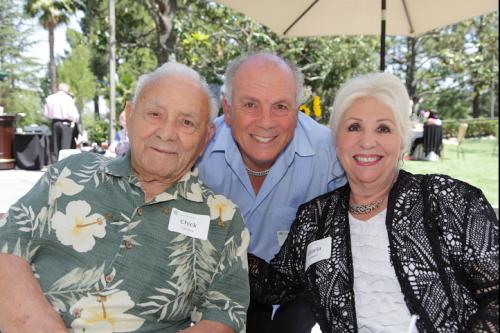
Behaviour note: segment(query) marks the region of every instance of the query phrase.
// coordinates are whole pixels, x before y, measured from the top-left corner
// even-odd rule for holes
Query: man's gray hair
[[[208,99],[210,112],[209,117],[211,122],[215,119],[218,113],[218,103],[205,80],[197,71],[183,64],[172,62],[168,62],[149,73],[144,74],[139,77],[132,100],[132,105],[135,107],[138,98],[145,86],[152,82],[162,78],[178,75],[194,81],[195,82],[200,85],[200,87],[205,93]]]
[[[60,84],[59,82],[58,89],[60,91],[62,91],[66,93],[69,93],[70,89],[69,85],[65,83],[61,82]]]
[[[358,99],[369,97],[373,98],[388,107],[393,113],[398,131],[401,137],[404,146],[404,150],[408,150],[411,142],[411,124],[408,113],[410,102],[408,93],[404,85],[399,78],[391,74],[385,73],[371,73],[352,78],[346,81],[337,92],[334,102],[329,122],[329,126],[332,132],[333,138],[335,140],[342,117]]]
[[[224,76],[225,80],[223,89],[224,91],[224,95],[229,104],[232,104],[233,84],[233,79],[238,69],[248,60],[255,57],[262,57],[266,58],[266,61],[286,65],[290,70],[294,76],[296,89],[296,101],[297,107],[302,102],[303,96],[303,76],[299,68],[291,62],[271,52],[265,51],[259,51],[244,54],[230,61],[226,69]]]

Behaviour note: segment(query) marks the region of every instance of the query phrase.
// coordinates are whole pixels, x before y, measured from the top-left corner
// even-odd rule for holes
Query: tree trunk
[[[416,93],[415,70],[416,72],[416,47],[417,39],[414,37],[407,37],[407,47],[408,51],[407,55],[406,72],[406,87],[408,91],[410,98],[414,97]]]
[[[472,108],[473,118],[479,118],[480,116],[480,100],[481,94],[479,84],[478,82],[474,82],[473,85],[473,91]]]
[[[416,49],[417,39],[416,37],[407,37],[407,52],[405,73],[406,75],[406,80],[405,84],[409,95],[413,102],[412,107],[412,117],[416,115],[417,110],[417,106],[419,99],[416,93],[416,82],[415,78],[416,66],[416,57],[417,53]]]
[[[50,24],[47,28],[48,29],[49,51],[49,76],[51,93],[53,93],[57,92],[57,88],[56,67],[54,51],[54,25]]]
[[[157,38],[157,46],[154,51],[159,65],[160,65],[172,58],[175,59],[175,46],[176,36],[174,30],[174,19],[177,8],[177,0],[146,0],[145,3],[150,15],[155,23]]]
[[[94,105],[94,118],[96,119],[100,119],[99,106],[99,96],[96,94],[93,99]]]

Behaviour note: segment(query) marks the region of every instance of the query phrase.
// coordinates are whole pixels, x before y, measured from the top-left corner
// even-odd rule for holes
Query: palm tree
[[[54,54],[54,30],[58,25],[69,22],[69,16],[76,11],[77,7],[76,1],[72,0],[28,0],[25,5],[25,11],[30,17],[38,18],[41,26],[48,31],[49,49],[49,70],[50,88],[52,93],[57,92],[56,75],[56,66]]]

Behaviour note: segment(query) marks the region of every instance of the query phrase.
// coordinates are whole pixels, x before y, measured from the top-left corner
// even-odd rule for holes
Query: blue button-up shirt
[[[310,200],[319,195],[337,188],[345,183],[345,178],[332,144],[330,129],[299,112],[297,127],[292,140],[275,162],[257,194],[254,192],[237,145],[231,134],[231,128],[226,125],[223,116],[215,120],[216,132],[198,165],[200,179],[217,193],[223,194],[239,206],[251,236],[248,251],[269,262],[279,250],[294,220],[299,205]]]

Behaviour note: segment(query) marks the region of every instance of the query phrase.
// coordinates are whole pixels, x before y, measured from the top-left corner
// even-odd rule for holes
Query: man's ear
[[[125,112],[125,121],[127,130],[128,130],[130,122],[131,114],[133,110],[132,103],[129,101],[128,100],[125,104],[125,106],[123,112]]]
[[[203,149],[201,151],[199,155],[201,157],[203,154],[208,144],[214,135],[216,130],[215,125],[211,122],[207,125],[208,127],[207,133],[204,139]]]
[[[231,127],[232,118],[231,117],[231,108],[228,101],[227,100],[226,96],[223,96],[222,101],[222,105],[224,116],[224,120],[226,124],[230,127]]]

